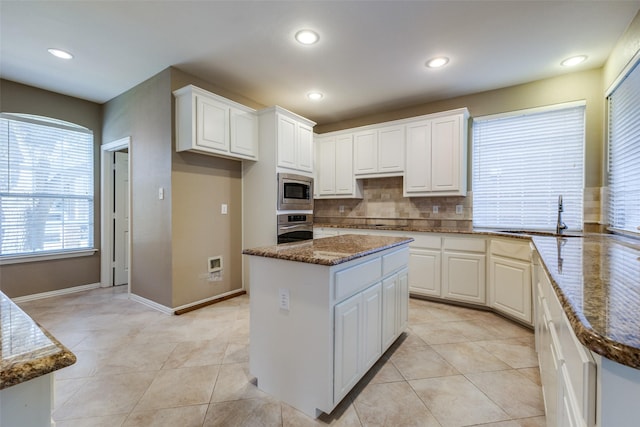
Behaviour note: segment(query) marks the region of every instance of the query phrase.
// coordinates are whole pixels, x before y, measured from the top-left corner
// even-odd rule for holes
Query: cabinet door
[[[317,179],[316,188],[319,195],[332,195],[336,193],[336,184],[335,180],[336,172],[336,142],[334,138],[327,138],[316,141],[317,147]]]
[[[410,248],[409,263],[409,287],[411,292],[416,294],[441,297],[441,252],[437,250],[414,248]]]
[[[285,116],[277,115],[278,124],[277,147],[278,151],[277,155],[278,161],[278,166],[286,168],[296,169],[296,159],[297,155],[296,150],[296,138],[297,122]]]
[[[481,254],[448,252],[445,251],[443,255],[443,297],[467,302],[484,304],[486,300],[486,291],[485,284],[486,280],[485,255]]]
[[[431,128],[431,151],[432,155],[431,162],[431,183],[432,191],[454,191],[460,189],[460,168],[464,165],[461,165],[461,117],[457,115],[449,117],[441,118],[432,120]]]
[[[359,132],[354,135],[354,174],[369,174],[377,172],[378,159],[377,140],[377,131],[373,130],[369,131]]]
[[[386,350],[393,342],[396,337],[397,329],[397,295],[398,275],[394,275],[382,281],[383,303],[382,326],[382,340],[383,350]]]
[[[400,172],[404,171],[405,149],[405,130],[403,125],[384,128],[378,130],[378,172],[383,173]]]
[[[490,304],[493,308],[530,324],[532,323],[532,317],[531,296],[532,292],[531,285],[531,264],[527,262],[505,258],[498,256],[491,256],[490,283]]]
[[[258,160],[258,145],[257,118],[255,114],[235,109],[230,109],[230,152],[245,157]]]
[[[198,146],[225,153],[229,151],[229,107],[222,103],[199,96],[196,96],[196,112],[197,116],[196,123],[196,143]]]
[[[363,343],[363,360],[362,371],[366,371],[378,360],[382,353],[382,289],[381,282],[362,292],[363,306],[363,331],[362,335]]]
[[[406,132],[406,168],[404,178],[404,189],[406,193],[431,191],[431,121],[424,121],[413,124],[407,125]]]
[[[297,124],[296,152],[296,168],[303,171],[309,172],[313,172],[313,133],[311,128],[303,124]]]
[[[409,301],[408,270],[404,269],[398,273],[397,298],[397,329],[396,333],[399,334],[408,328],[408,305]]]
[[[351,134],[347,135],[341,135],[336,138],[335,161],[335,193],[339,195],[350,195],[354,193],[353,157],[353,138]]]
[[[361,369],[361,348],[362,294],[357,294],[335,306],[335,337],[334,366],[334,402],[339,401],[351,388],[358,380]]]

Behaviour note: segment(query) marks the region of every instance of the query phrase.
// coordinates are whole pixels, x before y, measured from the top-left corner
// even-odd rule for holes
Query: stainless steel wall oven
[[[313,239],[313,214],[279,214],[277,217],[278,221],[277,228],[277,244],[295,242]]]

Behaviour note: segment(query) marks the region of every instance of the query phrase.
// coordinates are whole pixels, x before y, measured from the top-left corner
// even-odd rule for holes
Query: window
[[[69,251],[93,249],[94,226],[93,221],[93,136],[91,131],[73,124],[42,117],[12,114],[0,114],[0,259]]]
[[[559,195],[563,196],[564,211],[561,218],[570,230],[583,230],[584,144],[584,102],[579,102],[478,118],[473,122],[473,227],[521,230],[534,230],[555,231],[557,220]]]
[[[609,97],[609,224],[614,229],[636,233],[640,233],[640,69],[637,63],[632,70],[616,88]]]

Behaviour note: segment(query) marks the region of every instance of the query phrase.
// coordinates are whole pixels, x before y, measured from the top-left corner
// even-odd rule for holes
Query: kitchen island
[[[35,322],[0,291],[0,425],[9,427],[14,426],[24,427],[54,425],[51,419],[53,392],[53,372],[76,363],[76,356]]]
[[[406,328],[408,317],[408,284],[407,279],[408,245],[413,239],[403,237],[344,235],[307,241],[245,250],[243,254],[248,255],[251,281],[250,297],[250,373],[257,378],[257,387],[314,418],[323,412],[330,413]]]

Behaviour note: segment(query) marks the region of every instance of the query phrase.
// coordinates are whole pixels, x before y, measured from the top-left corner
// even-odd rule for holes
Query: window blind
[[[635,233],[640,233],[640,68],[637,64],[609,97],[609,223],[612,228]]]
[[[564,203],[563,221],[570,230],[583,230],[584,142],[584,102],[554,106],[542,109],[527,110],[495,116],[476,118],[473,123],[473,157],[472,161],[473,227],[519,230],[555,231],[557,220],[558,196],[562,194]]]
[[[89,130],[69,123],[39,117],[7,114],[0,114],[0,256],[16,256],[93,248],[93,135]]]

